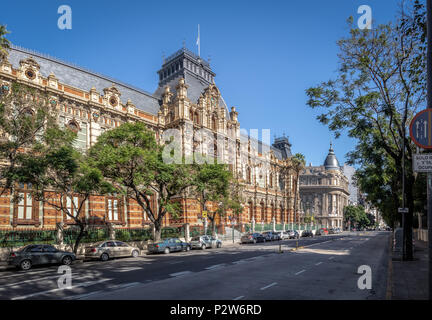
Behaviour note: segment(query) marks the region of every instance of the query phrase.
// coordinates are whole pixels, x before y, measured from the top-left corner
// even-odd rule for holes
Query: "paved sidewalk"
[[[388,294],[387,298],[393,300],[428,300],[428,242],[416,240],[415,244],[414,259],[413,261],[401,261],[401,257],[399,253],[392,252],[390,256],[392,257],[389,267],[390,279],[391,285],[388,290]]]

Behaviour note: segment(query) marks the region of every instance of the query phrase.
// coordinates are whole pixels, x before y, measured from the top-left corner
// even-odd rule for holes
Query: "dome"
[[[332,144],[330,144],[330,147],[329,152],[324,162],[324,166],[326,170],[340,170],[340,166],[333,149],[332,146]]]

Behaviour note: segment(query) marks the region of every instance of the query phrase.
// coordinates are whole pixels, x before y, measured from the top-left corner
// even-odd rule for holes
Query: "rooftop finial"
[[[186,43],[184,38],[182,42],[183,49],[187,48],[186,47]]]

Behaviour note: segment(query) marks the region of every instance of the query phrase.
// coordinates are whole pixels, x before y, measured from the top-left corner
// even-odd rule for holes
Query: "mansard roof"
[[[43,77],[48,77],[49,73],[53,73],[59,81],[82,90],[89,91],[94,86],[98,92],[102,93],[104,88],[110,87],[114,84],[121,93],[121,100],[124,105],[129,98],[137,108],[151,114],[156,115],[160,108],[158,98],[143,90],[115,79],[60,60],[31,50],[12,45],[9,51],[8,59],[14,68],[19,68],[21,60],[31,57],[40,65],[40,71]]]

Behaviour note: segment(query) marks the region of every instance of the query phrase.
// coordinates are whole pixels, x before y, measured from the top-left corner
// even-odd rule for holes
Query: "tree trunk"
[[[158,242],[161,241],[161,224],[159,220],[156,220],[154,224],[155,231],[154,235],[155,234],[154,242]]]
[[[85,224],[83,223],[78,223],[79,227],[80,227],[80,231],[76,240],[75,241],[73,251],[75,255],[77,254],[79,245],[82,238],[83,238],[84,234]]]

